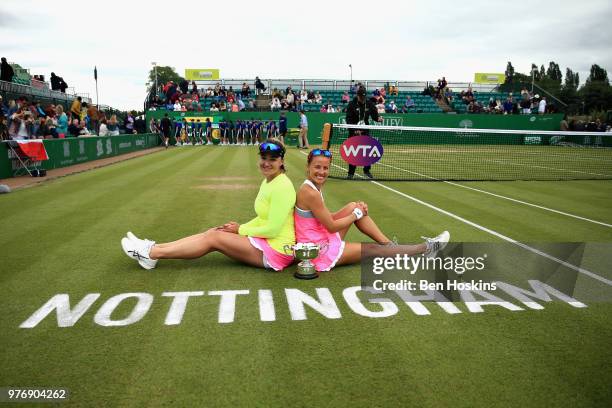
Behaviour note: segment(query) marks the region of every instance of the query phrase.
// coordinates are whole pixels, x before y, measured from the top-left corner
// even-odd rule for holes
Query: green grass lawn
[[[455,304],[462,313],[450,314],[434,303],[423,303],[430,314],[418,315],[398,297],[390,297],[398,312],[383,318],[366,318],[353,310],[354,304],[345,299],[345,288],[360,286],[360,266],[340,267],[310,282],[293,279],[293,268],[277,274],[243,265],[215,253],[193,261],[160,261],[155,271],[142,270],[122,253],[119,242],[127,230],[161,243],[195,233],[231,220],[245,222],[254,216],[253,203],[261,180],[254,148],[186,147],[164,151],[0,196],[0,211],[3,215],[0,237],[2,367],[0,386],[33,387],[67,387],[71,392],[67,406],[280,406],[386,406],[465,407],[518,406],[604,407],[612,405],[612,304],[585,301],[587,308],[575,308],[563,302],[539,302],[545,309],[532,311],[517,301],[512,302],[525,310],[514,312],[498,306],[484,306],[482,313],[471,313],[462,301]],[[502,242],[500,238],[397,194],[409,195],[508,237],[524,242],[612,242],[612,228],[438,182],[382,183],[396,192],[371,183],[330,180],[325,187],[326,206],[335,210],[349,201],[368,201],[371,214],[385,232],[403,242],[419,242],[421,235],[432,236],[447,228],[455,242]],[[527,182],[475,182],[464,184],[612,225],[612,181]],[[104,303],[114,295],[143,292],[154,297],[148,312],[136,323],[117,327],[102,326],[94,321]],[[60,328],[53,312],[33,328],[18,327],[56,294],[68,294],[72,309],[86,294],[100,294],[73,326]],[[306,320],[296,320],[286,289],[297,289],[314,298],[327,289],[339,314],[332,319],[306,306]],[[166,292],[204,291],[203,295],[190,298],[180,324],[164,325],[173,300]],[[220,296],[210,291],[248,290],[237,296],[232,323],[219,323]],[[297,188],[304,179],[305,155],[291,148],[286,159],[287,171]],[[274,304],[274,321],[261,321],[258,290],[270,290]],[[120,321],[134,310],[136,299],[127,299],[109,317]],[[611,287],[581,276],[586,284],[595,286],[610,298]],[[593,264],[593,272],[611,279],[610,265]],[[359,293],[366,308],[379,313],[382,306],[365,301],[376,296]],[[349,241],[365,240],[354,228],[347,235]]]

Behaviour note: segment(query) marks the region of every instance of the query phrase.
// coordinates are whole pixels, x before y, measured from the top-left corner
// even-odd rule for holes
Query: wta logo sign
[[[369,166],[377,162],[382,158],[383,152],[383,148],[379,141],[369,136],[362,135],[360,136],[353,136],[344,141],[340,150],[341,156],[344,161],[352,165],[359,166]]]

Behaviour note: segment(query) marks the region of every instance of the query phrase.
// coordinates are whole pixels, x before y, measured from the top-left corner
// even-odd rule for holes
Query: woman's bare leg
[[[411,256],[424,254],[428,246],[424,243],[420,244],[412,245],[380,246],[374,244],[370,245],[365,249],[369,256],[394,256],[398,254]],[[359,263],[362,258],[362,243],[356,243],[346,242],[342,255],[336,265],[346,265]]]
[[[149,256],[152,259],[192,259],[201,257],[213,251],[218,251],[231,258],[253,266],[264,267],[262,252],[252,246],[247,237],[214,229],[211,229],[206,232],[182,239],[166,245],[154,245],[151,249]]]
[[[380,244],[384,244],[390,242],[390,239],[381,231],[372,218],[368,216],[364,216],[359,220],[354,223],[361,232]],[[357,206],[355,202],[351,202],[335,213],[331,216],[335,219],[343,218],[351,214],[352,212]],[[348,227],[338,232],[343,240],[350,227],[350,224]]]

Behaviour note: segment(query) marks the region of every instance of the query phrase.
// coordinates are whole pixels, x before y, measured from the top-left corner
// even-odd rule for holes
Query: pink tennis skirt
[[[320,252],[319,256],[311,261],[315,265],[315,269],[320,272],[331,270],[336,264],[341,257],[345,246],[345,242],[341,238],[339,233],[328,234],[327,249],[323,248]],[[319,243],[325,245],[324,241]]]
[[[294,260],[294,256],[283,254],[278,252],[269,245],[267,239],[257,237],[253,237],[249,236],[248,238],[251,244],[256,248],[263,252],[263,262],[265,267],[269,269],[273,269],[276,271],[281,271],[292,264]]]
[[[319,256],[311,261],[314,265],[316,270],[320,272],[331,270],[336,264],[341,257],[345,246],[345,242],[341,238],[339,233],[330,233],[316,218],[312,217],[310,211],[301,210],[296,208],[294,215],[294,219],[297,243],[314,243],[322,245]]]

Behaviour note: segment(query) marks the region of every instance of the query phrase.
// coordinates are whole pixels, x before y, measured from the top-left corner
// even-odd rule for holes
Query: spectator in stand
[[[464,92],[461,93],[462,100],[464,103],[465,104],[469,104],[474,98],[474,94],[471,87],[468,87],[468,90]]]
[[[311,89],[308,93],[307,97],[308,103],[315,103],[315,94]]]
[[[250,87],[246,82],[242,84],[241,95],[243,98],[249,98],[250,96]]]
[[[179,82],[179,88],[183,94],[189,93],[188,92],[189,84],[187,80],[183,79]]]
[[[120,134],[118,121],[116,116],[114,113],[110,118],[107,123],[107,127],[109,132],[109,136],[117,136]]]
[[[68,135],[65,136],[75,137],[78,137],[80,133],[79,123],[79,119],[72,119],[69,126],[68,127]]]
[[[453,96],[453,92],[450,88],[446,87],[444,91],[444,97],[447,103],[448,104],[449,104],[453,101],[454,97]]]
[[[387,94],[386,89],[385,87],[381,87],[379,93],[380,93],[380,97],[383,97],[381,98],[386,99]]]
[[[390,113],[398,113],[398,109],[393,100],[389,103],[389,104],[387,108],[387,112]]]
[[[58,137],[53,119],[49,118],[41,118],[40,126],[37,128],[36,136],[41,139],[50,139]]]
[[[327,105],[325,104],[323,104],[320,109],[320,113],[327,113]]]
[[[70,118],[71,120],[75,119],[79,119],[80,120],[82,98],[79,96],[75,99],[74,99],[71,105],[70,114]]]
[[[56,130],[59,136],[61,137],[65,137],[67,135],[68,131],[68,122],[69,124],[68,118],[64,111],[63,106],[58,104],[56,107],[57,125]],[[65,136],[60,136],[63,135]]]
[[[87,127],[86,121],[82,120],[79,123],[79,136],[90,136],[91,134]]]
[[[91,132],[97,134],[98,132],[99,120],[98,115],[98,111],[97,107],[92,104],[90,104],[87,110],[87,116],[89,117],[89,121],[90,127]]]
[[[50,77],[51,89],[54,90],[59,91],[60,89],[60,84],[59,77],[54,74],[56,73],[52,72],[51,73]]]
[[[198,89],[196,84],[195,81],[192,81],[191,84],[191,93],[194,94],[198,94]]]
[[[567,114],[565,114],[561,122],[560,123],[560,130],[563,131],[569,131],[569,125],[567,119]]]
[[[219,111],[223,112],[227,111],[227,107],[225,102],[223,101],[222,100],[219,106]]]
[[[36,113],[36,116],[42,117],[46,117],[47,115],[45,111],[42,107],[40,103],[41,102],[35,102],[35,103],[33,106]],[[1,97],[0,100],[1,102]]]
[[[56,76],[53,72],[51,74],[51,78],[50,78],[52,86],[52,90],[61,91],[59,92],[65,93],[65,91],[68,86],[66,82],[64,81],[62,77]]]
[[[377,101],[376,107],[378,114],[382,114],[385,113],[385,107],[384,100],[381,96]]]
[[[134,119],[131,113],[129,111],[128,113],[124,123],[125,131],[126,134],[133,134],[134,132]]]
[[[176,111],[181,111],[182,107],[179,101],[177,100],[175,104],[173,106],[173,110]]]
[[[255,80],[255,86],[257,94],[261,94],[261,93],[265,92],[266,88],[265,86],[258,76],[257,76]]]
[[[527,93],[522,93],[522,98],[519,104],[521,109],[521,113],[524,114],[531,114],[531,102],[529,99],[529,94]]]
[[[271,110],[274,111],[279,110],[281,107],[281,103],[278,97],[274,97],[272,100],[271,105]]]
[[[318,91],[315,94],[315,103],[318,104],[322,103],[322,97]]]
[[[405,100],[404,105],[402,108],[402,113],[407,113],[413,111],[417,110],[416,109],[415,105],[414,100],[413,101],[409,95],[406,98],[406,102]]]
[[[5,105],[3,99],[2,95],[0,95],[0,114],[1,114],[6,117],[8,113],[8,106]]]
[[[5,57],[1,57],[0,70],[0,81],[12,82],[12,79],[14,75],[14,71],[12,67],[7,61]]]
[[[498,97],[495,102],[496,106],[495,107],[495,113],[500,114],[504,113],[503,112],[503,105],[500,99]]]
[[[19,140],[28,139],[32,138],[34,129],[33,128],[34,122],[31,113],[27,110],[21,107],[11,116],[11,123],[8,131],[9,135],[12,139]]]
[[[98,134],[98,136],[107,136],[109,135],[109,131],[107,127],[107,121],[104,117],[104,119],[100,120],[100,124]]]
[[[306,91],[307,90],[303,89],[302,90],[300,93],[300,100],[302,103],[306,103],[308,98],[307,96],[308,96]]]
[[[493,97],[490,97],[488,105],[488,111],[492,113],[496,112],[495,111],[496,105],[496,103]]]
[[[344,92],[341,98],[341,103],[343,104],[347,104],[350,100],[350,98],[348,92],[344,91]]]
[[[504,114],[512,114],[514,105],[512,96],[508,96],[506,100],[503,105],[503,110]]]
[[[546,113],[546,108],[547,104],[546,97],[542,97],[538,105],[538,112],[541,116],[542,115]]]
[[[295,101],[294,95],[292,91],[290,89],[289,92],[287,94],[287,103],[292,107],[294,105]]]
[[[238,99],[237,101],[238,109],[239,111],[243,111],[245,109],[245,105],[243,101],[241,100],[243,99]]]
[[[213,112],[219,112],[219,109],[216,103],[213,103],[210,108],[210,111]]]

